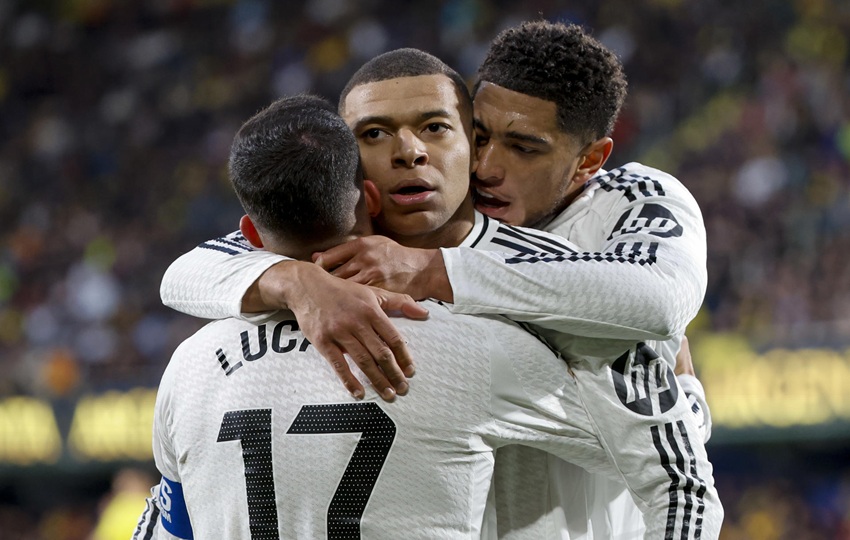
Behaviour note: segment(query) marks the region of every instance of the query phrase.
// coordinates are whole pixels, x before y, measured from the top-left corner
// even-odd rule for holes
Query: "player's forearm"
[[[574,257],[558,256],[510,262],[500,254],[461,248],[442,251],[454,295],[455,312],[502,314],[514,319],[557,331],[586,337],[628,339],[666,339],[682,331],[695,314],[702,300],[704,276],[675,277],[681,267],[671,267],[666,270],[645,267],[638,262],[604,265],[585,262],[581,253]]]
[[[291,309],[307,296],[309,288],[305,286],[310,276],[318,273],[325,274],[324,270],[311,263],[292,260],[283,260],[274,264],[261,274],[259,278],[249,286],[242,298],[242,312],[247,313],[254,313],[272,311],[280,309]]]

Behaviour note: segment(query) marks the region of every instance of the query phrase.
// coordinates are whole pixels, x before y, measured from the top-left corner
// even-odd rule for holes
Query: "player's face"
[[[510,90],[491,83],[483,82],[474,97],[475,140],[478,162],[472,180],[472,190],[476,209],[491,217],[513,225],[535,226],[560,212],[581,189],[581,185],[571,181],[580,162],[579,153],[582,148],[577,139],[558,129],[556,103]]]
[[[467,111],[464,118],[459,108],[459,100],[451,80],[443,74],[392,79],[356,86],[345,99],[343,117],[353,131],[359,144],[365,177],[375,182],[381,193],[381,213],[376,219],[377,228],[398,238],[432,234],[458,221],[464,205],[471,219],[472,206],[468,196],[471,167],[471,120]]]

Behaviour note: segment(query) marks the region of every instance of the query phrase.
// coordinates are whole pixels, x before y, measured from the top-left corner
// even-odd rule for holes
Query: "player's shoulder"
[[[682,183],[674,176],[658,169],[635,162],[630,162],[598,176],[596,180],[601,189],[610,192],[618,191],[623,193],[644,192],[651,192],[655,194],[662,195],[667,191],[673,190],[677,192],[685,189]]]
[[[541,230],[509,225],[496,220],[484,215],[478,215],[476,229],[479,231],[474,242],[469,243],[468,247],[489,251],[495,251],[520,255],[543,253],[559,254],[574,253],[578,251],[577,246],[560,236]]]
[[[598,187],[597,194],[604,194],[603,198],[619,200],[623,203],[633,203],[649,199],[662,203],[666,201],[681,206],[695,208],[697,204],[693,196],[680,180],[672,175],[658,169],[638,163],[632,162],[595,177]]]
[[[237,255],[257,250],[244,236],[241,232],[237,230],[224,236],[206,241],[198,245],[198,248],[208,250],[221,252],[230,255]]]

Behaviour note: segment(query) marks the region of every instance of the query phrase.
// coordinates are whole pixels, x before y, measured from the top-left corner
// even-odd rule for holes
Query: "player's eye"
[[[529,147],[522,145],[513,145],[512,148],[520,154],[529,155],[533,154],[537,152],[537,149]]]
[[[368,140],[375,141],[388,137],[387,132],[379,128],[371,128],[363,131],[360,135],[363,138]]]
[[[446,132],[449,128],[446,124],[438,123],[434,122],[427,125],[425,129],[427,132],[436,134]]]
[[[484,135],[477,133],[475,135],[475,142],[476,146],[482,146],[486,145],[489,141],[489,136]]]

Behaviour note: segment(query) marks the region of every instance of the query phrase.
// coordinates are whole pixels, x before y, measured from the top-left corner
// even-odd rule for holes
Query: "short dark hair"
[[[234,138],[229,159],[229,176],[235,191],[245,211],[258,227],[281,238],[296,239],[301,242],[319,241],[348,234],[352,225],[355,206],[362,188],[363,176],[360,166],[358,146],[352,132],[327,100],[310,94],[280,98],[244,123]]]
[[[401,48],[381,54],[366,62],[349,80],[340,95],[338,109],[340,114],[344,114],[344,105],[346,97],[357,86],[374,82],[378,82],[397,78],[423,76],[440,74],[446,76],[453,82],[459,101],[459,107],[465,108],[467,112],[472,112],[472,101],[467,83],[457,72],[435,56],[421,50],[413,48]]]
[[[579,136],[583,143],[594,141],[611,133],[627,93],[627,84],[622,65],[615,54],[575,24],[554,23],[546,21],[529,21],[503,31],[492,41],[486,57],[479,69],[473,95],[482,82],[489,82],[516,92],[553,102],[557,105],[558,125],[563,132]]]

